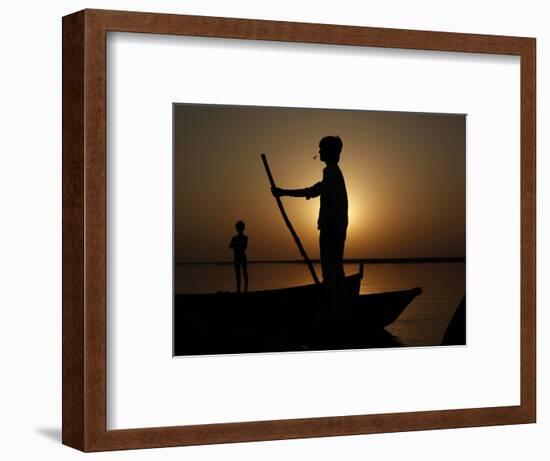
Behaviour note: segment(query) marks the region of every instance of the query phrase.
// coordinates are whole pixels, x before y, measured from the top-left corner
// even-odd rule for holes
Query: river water
[[[456,263],[438,262],[436,263],[399,263],[365,264],[361,290],[362,294],[408,289],[419,286],[423,289],[423,293],[417,297],[394,323],[385,329],[397,338],[405,346],[430,346],[439,345],[449,322],[465,292],[466,279],[465,262]],[[175,265],[175,288],[177,293],[205,293],[235,290],[235,278],[233,266],[229,264],[192,264],[192,265]],[[248,267],[249,275],[249,291],[281,288],[312,283],[311,277],[305,265],[300,263],[250,263]],[[351,274],[358,271],[358,264],[345,264],[346,274]],[[315,264],[317,273],[321,273],[319,265]]]

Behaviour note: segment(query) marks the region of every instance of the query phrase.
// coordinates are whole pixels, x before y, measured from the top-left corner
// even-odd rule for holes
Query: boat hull
[[[364,295],[358,295],[362,274],[356,274],[346,278],[346,289],[350,307],[348,318],[335,329],[334,317],[329,312],[327,291],[325,287],[312,285],[275,290],[244,293],[186,294],[176,294],[174,300],[174,355],[190,355],[335,349],[344,348],[371,347],[364,344],[373,342],[382,346],[395,345],[395,340],[383,328],[392,323],[422,290],[417,288],[410,290]]]

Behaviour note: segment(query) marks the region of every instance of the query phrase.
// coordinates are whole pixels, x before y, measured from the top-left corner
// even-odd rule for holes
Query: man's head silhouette
[[[343,144],[341,138],[338,136],[325,136],[319,143],[319,148],[320,160],[326,163],[338,163],[340,158],[340,154],[342,150]]]

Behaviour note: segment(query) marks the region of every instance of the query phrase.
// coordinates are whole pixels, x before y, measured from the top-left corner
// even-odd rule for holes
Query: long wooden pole
[[[278,206],[282,216],[298,248],[300,253],[304,260],[311,274],[315,284],[319,285],[320,283],[313,265],[308,257],[306,252],[287,215],[280,197],[275,197]],[[269,165],[265,154],[262,153],[261,156],[271,187],[276,187],[273,177],[271,173]]]

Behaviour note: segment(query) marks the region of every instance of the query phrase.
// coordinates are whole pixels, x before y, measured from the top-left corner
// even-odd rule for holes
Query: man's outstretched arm
[[[284,189],[276,187],[272,188],[272,192],[275,197],[289,196],[294,197],[305,197],[308,199],[319,196],[322,190],[322,182],[319,182],[314,185],[310,187],[302,189]]]

